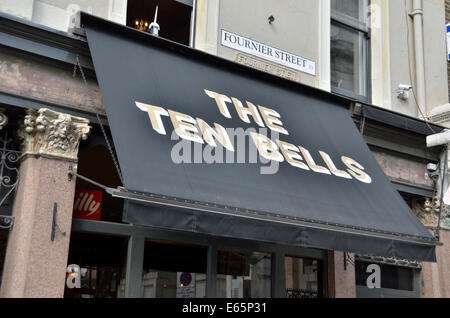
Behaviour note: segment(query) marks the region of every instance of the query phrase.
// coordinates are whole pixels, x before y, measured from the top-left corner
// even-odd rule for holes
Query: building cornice
[[[73,64],[77,55],[79,55],[81,65],[85,68],[94,69],[89,50],[86,38],[70,33],[56,30],[49,27],[2,12],[0,12],[0,45],[4,46],[61,62]]]

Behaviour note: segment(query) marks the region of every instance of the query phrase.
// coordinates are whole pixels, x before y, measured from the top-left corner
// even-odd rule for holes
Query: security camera
[[[428,163],[426,167],[428,172],[430,172],[431,173],[436,171],[437,169],[437,164],[433,163]]]
[[[397,98],[398,98],[405,101],[409,98],[409,94],[408,91],[412,89],[412,86],[408,84],[399,84],[398,88],[396,91]]]
[[[433,163],[428,163],[426,167],[428,172],[428,176],[432,179],[435,180],[439,178],[439,173],[438,169],[437,164]]]
[[[412,86],[408,84],[399,84],[399,90],[404,90],[408,91],[408,90],[412,89]]]

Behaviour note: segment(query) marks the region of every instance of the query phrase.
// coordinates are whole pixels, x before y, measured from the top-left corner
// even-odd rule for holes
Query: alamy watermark
[[[371,289],[376,288],[381,288],[381,269],[379,265],[377,264],[371,264],[367,266],[366,273],[370,273],[366,280],[366,286]]]
[[[171,133],[171,140],[178,141],[172,148],[171,153],[172,162],[176,164],[260,164],[260,174],[276,174],[279,169],[279,161],[273,160],[271,158],[265,157],[259,152],[255,144],[252,140],[251,133],[257,133],[270,139],[274,145],[279,138],[279,133],[271,131],[270,136],[268,134],[269,130],[266,128],[248,128],[244,130],[243,128],[225,128],[229,140],[230,146],[228,150],[233,148],[233,151],[228,151],[222,144],[218,142],[214,145],[192,142],[191,140],[181,139],[175,130]]]
[[[80,266],[75,264],[71,264],[67,266],[67,271],[66,269],[67,275],[66,282],[66,286],[71,289],[76,288],[81,288],[81,277],[82,277],[86,276],[87,270],[87,268],[80,268]]]

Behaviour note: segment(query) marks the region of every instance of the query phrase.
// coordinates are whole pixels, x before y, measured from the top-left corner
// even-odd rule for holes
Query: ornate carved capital
[[[22,144],[24,155],[30,155],[43,156],[62,159],[77,160],[78,149],[80,140],[86,140],[90,132],[91,127],[87,119],[53,111],[45,108],[37,110],[27,110],[22,129],[18,132],[23,140]]]
[[[415,214],[421,221],[425,226],[435,228],[437,227],[439,218],[440,197],[437,196],[432,199],[427,198],[424,200],[417,200],[413,202],[413,211]],[[448,213],[447,206],[443,203],[441,218],[441,225],[443,225],[448,217]]]

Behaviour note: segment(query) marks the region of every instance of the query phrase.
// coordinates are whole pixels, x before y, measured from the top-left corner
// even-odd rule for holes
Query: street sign
[[[97,190],[84,189],[78,188],[75,193],[75,199],[73,211],[73,216],[76,218],[80,218],[92,220],[100,220],[101,216],[102,192]]]
[[[187,272],[177,272],[177,281],[176,298],[195,298],[196,293],[195,278],[195,273]]]

